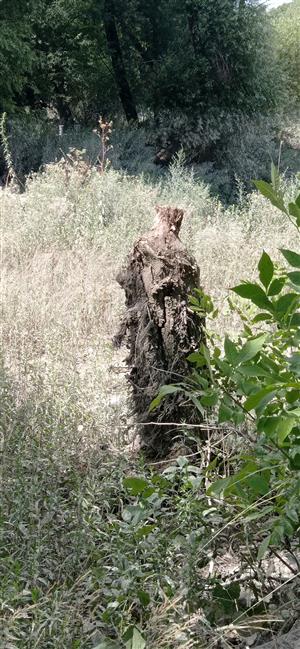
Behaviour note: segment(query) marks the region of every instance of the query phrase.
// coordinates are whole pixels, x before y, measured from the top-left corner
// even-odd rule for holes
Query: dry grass
[[[131,178],[111,170],[102,176],[91,170],[84,179],[76,167],[67,174],[61,165],[57,164],[29,180],[25,193],[20,194],[9,188],[0,192],[1,240],[1,351],[3,359],[2,381],[5,407],[2,422],[5,436],[4,459],[7,464],[7,516],[11,527],[23,525],[31,505],[22,501],[24,465],[8,476],[13,469],[8,456],[17,440],[14,421],[20,421],[20,452],[31,458],[30,434],[39,449],[29,468],[32,476],[38,463],[44,462],[48,447],[52,463],[63,469],[74,461],[76,466],[94,466],[106,456],[107,450],[120,451],[128,441],[128,415],[123,361],[124,353],[113,350],[111,342],[123,305],[123,296],[114,279],[117,270],[135,238],[149,226],[155,202],[179,204],[188,210],[182,238],[194,252],[200,265],[203,287],[214,299],[220,310],[216,331],[234,330],[237,326],[226,305],[227,289],[241,279],[253,277],[257,260],[263,247],[276,258],[278,246],[293,247],[294,232],[276,211],[255,194],[238,207],[224,210],[218,200],[210,198],[208,189],[179,165],[174,166],[170,176],[156,185],[147,184],[142,178]],[[29,636],[15,620],[28,604],[22,595],[15,608],[14,601],[21,588],[29,588],[28,584],[37,582],[28,573],[25,560],[24,577],[14,586],[4,587],[4,597],[9,601],[10,588],[15,593],[9,605],[13,613],[5,627],[6,648],[91,647],[89,633],[76,644],[72,634],[73,617],[77,615],[76,601],[67,602],[68,586],[63,586],[65,577],[54,576],[66,590],[57,606],[48,592],[53,582],[47,577],[44,595],[52,617],[59,611],[54,627],[45,640],[43,603],[36,631],[33,624]],[[180,646],[180,635],[185,623],[173,624],[174,642],[170,647]],[[8,538],[17,557],[22,543],[17,534]],[[167,646],[168,631],[163,631],[158,646]],[[40,569],[40,555],[34,555],[36,574]],[[85,613],[81,612],[75,628],[82,625]],[[37,502],[44,498],[35,484]],[[293,192],[292,182],[286,191]],[[81,574],[79,566],[75,579]]]
[[[63,170],[57,166],[49,167],[48,172],[29,181],[26,194],[18,194],[8,189],[1,192],[0,199],[2,234],[1,298],[2,302],[2,342],[6,368],[18,387],[18,400],[24,399],[37,387],[34,383],[39,376],[39,395],[53,396],[54,385],[78,390],[83,395],[82,416],[103,417],[103,405],[114,392],[118,393],[123,382],[109,367],[120,367],[122,355],[113,351],[111,341],[123,306],[123,296],[115,280],[116,271],[136,237],[150,226],[154,204],[161,201],[184,205],[188,212],[182,236],[194,253],[199,263],[204,290],[212,296],[220,311],[217,328],[220,333],[234,329],[237,323],[232,321],[226,302],[230,287],[241,279],[254,277],[258,258],[264,248],[276,259],[278,246],[293,247],[293,231],[279,213],[254,193],[243,207],[225,210],[217,200],[210,198],[206,188],[178,168],[166,184],[150,187],[142,181],[111,172],[102,177],[93,173],[82,183],[81,174],[74,171],[66,183]]]

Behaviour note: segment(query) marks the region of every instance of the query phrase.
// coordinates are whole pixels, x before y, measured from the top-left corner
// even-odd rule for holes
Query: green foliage
[[[32,9],[32,0],[14,0],[13,9],[10,0],[1,0],[0,7],[0,65],[1,69],[0,92],[0,114],[4,111],[13,111],[16,106],[16,100],[22,91],[26,84],[35,59],[35,55],[32,43],[32,32],[30,23],[28,16]]]
[[[300,67],[300,50],[299,46],[300,36],[300,4],[299,0],[291,0],[293,1],[275,10],[271,13],[271,17],[274,33],[274,43],[276,52],[283,74],[283,84],[287,87],[289,102],[293,102],[298,106],[300,98],[300,77],[299,73]]]
[[[227,209],[210,196],[208,186],[178,158],[159,181],[137,175],[147,134],[141,129],[117,129],[113,134],[112,167],[101,175],[80,149],[87,148],[91,162],[98,157],[99,139],[88,131],[66,131],[60,142],[37,127],[24,131],[21,122],[9,141],[19,165],[22,157],[16,146],[23,132],[26,161],[32,142],[40,143],[44,161],[63,158],[27,179],[23,193],[10,186],[0,192],[2,220],[1,253],[4,305],[1,324],[3,365],[0,369],[0,418],[3,497],[1,502],[0,569],[0,597],[2,604],[0,646],[21,649],[94,649],[126,649],[126,642],[146,643],[147,649],[178,649],[188,644],[196,649],[218,643],[220,631],[230,636],[241,615],[242,627],[262,624],[252,613],[266,614],[275,606],[289,616],[291,600],[297,601],[298,593],[289,584],[272,594],[274,584],[257,563],[253,548],[270,536],[264,526],[273,517],[272,495],[264,495],[265,483],[260,456],[245,461],[247,470],[260,473],[239,479],[248,495],[254,486],[262,501],[250,497],[243,502],[233,494],[219,499],[205,490],[218,477],[231,477],[242,449],[246,456],[245,441],[228,422],[228,414],[236,405],[223,399],[219,412],[221,427],[215,427],[214,414],[219,393],[204,368],[207,364],[214,373],[214,360],[204,347],[194,358],[195,380],[187,389],[198,387],[196,405],[209,415],[210,437],[193,457],[180,457],[180,447],[166,463],[146,467],[133,450],[123,375],[119,370],[124,354],[111,349],[111,335],[124,305],[114,279],[117,268],[137,237],[151,226],[155,203],[181,204],[189,213],[181,235],[196,255],[209,292],[217,297],[219,312],[218,330],[224,330],[222,288],[234,285],[242,267],[254,268],[257,250],[265,246],[273,260],[277,246],[297,251],[291,223],[275,222],[276,209],[255,193],[236,207]],[[234,362],[236,345],[241,372],[269,374],[263,367],[257,370],[254,361],[264,350],[266,329],[237,345],[230,335],[226,341],[226,352]],[[195,293],[190,304],[213,317],[216,313],[211,298]],[[274,261],[274,274],[268,289],[282,283],[284,259],[280,267]],[[285,205],[294,200],[295,180],[285,181]],[[246,414],[237,407],[233,414],[237,422]],[[289,516],[296,518],[295,507],[291,496]],[[300,362],[296,353],[291,364],[294,373]],[[266,284],[266,259],[259,265]],[[132,173],[118,172],[113,166],[126,166]],[[277,458],[269,458],[275,478]],[[262,600],[270,596],[271,607]],[[295,266],[287,272],[299,272]]]
[[[278,103],[281,81],[273,51],[271,25],[264,8],[258,6],[256,2],[238,3],[233,0],[176,0],[170,4],[165,0],[142,3],[137,0],[107,2],[91,0],[32,0],[14,2],[14,21],[10,17],[10,2],[2,0],[0,10],[1,27],[0,54],[3,74],[1,84],[2,110],[20,107],[55,109],[64,122],[75,120],[86,123],[99,112],[105,116],[124,107],[124,95],[132,94],[134,111],[136,106],[157,116],[161,109],[180,109],[191,117],[195,111],[204,116],[209,109],[223,109],[248,111],[268,109]],[[115,44],[110,43],[106,22],[108,6],[113,16]],[[118,64],[113,58],[118,50]],[[120,72],[120,60],[125,62]]]
[[[225,337],[223,349],[219,348],[211,337],[209,345],[192,354],[189,359],[195,368],[187,382],[177,386],[202,411],[208,407],[216,413],[219,423],[227,421],[243,427],[248,420],[257,437],[256,447],[240,457],[240,468],[234,474],[211,485],[207,493],[219,498],[221,494],[230,501],[255,510],[250,514],[262,519],[266,535],[259,549],[258,558],[261,559],[269,547],[284,545],[286,539],[293,539],[300,529],[300,473],[300,379],[299,358],[300,330],[300,273],[273,262],[264,250],[258,263],[259,283],[245,281],[232,289],[234,293],[251,304],[253,309],[239,311],[245,327],[237,342]],[[273,165],[271,170],[272,184],[256,180],[256,186],[265,197],[289,219],[299,234],[299,215],[300,193],[293,202],[285,203],[277,170]],[[300,254],[288,249],[280,249],[284,259],[293,268],[300,268]],[[207,302],[207,297],[198,293],[197,298],[192,298],[192,307],[199,312]],[[271,495],[272,503],[271,510],[263,506]],[[163,387],[158,398],[165,397]]]

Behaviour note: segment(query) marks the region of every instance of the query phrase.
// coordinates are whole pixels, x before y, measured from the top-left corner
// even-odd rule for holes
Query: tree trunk
[[[154,412],[149,413],[149,407],[162,385],[175,383],[186,378],[191,370],[186,357],[198,348],[204,338],[203,319],[189,308],[188,297],[194,288],[199,286],[199,269],[195,260],[188,252],[178,237],[184,210],[168,207],[157,207],[158,219],[156,226],[136,242],[124,268],[117,277],[118,282],[125,292],[126,302],[126,313],[114,342],[119,346],[125,338],[129,352],[127,360],[130,371],[128,377],[132,389],[133,407],[145,451],[148,456],[161,457],[169,451],[175,438],[179,437],[181,429],[173,425],[184,422],[199,421],[199,417],[180,393],[171,394]]]
[[[104,26],[109,52],[110,54],[116,82],[120,99],[128,122],[133,121],[138,121],[138,117],[132,94],[130,88],[127,78],[118,34],[116,24],[114,4],[113,0],[104,0]]]
[[[198,58],[200,47],[200,39],[198,22],[199,18],[199,9],[195,5],[194,0],[186,0],[186,10],[188,26],[195,57]]]

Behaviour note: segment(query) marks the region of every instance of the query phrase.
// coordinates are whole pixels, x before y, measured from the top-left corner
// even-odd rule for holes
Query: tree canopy
[[[255,0],[150,0],[146,3],[141,0],[61,0],[0,0],[0,59],[2,72],[0,82],[1,110],[12,110],[28,106],[32,109],[46,107],[55,108],[61,119],[86,122],[100,111],[105,114],[123,110],[128,121],[137,120],[138,110],[149,111],[154,115],[163,109],[179,109],[187,113],[196,111],[202,115],[209,109],[250,110],[264,110],[276,103],[281,75],[277,72],[280,65],[287,75],[289,90],[298,96],[299,86],[296,69],[299,64],[298,27],[294,15],[299,9],[299,0],[281,9],[274,20],[269,17],[263,6]],[[273,45],[275,31],[277,35],[277,47]]]

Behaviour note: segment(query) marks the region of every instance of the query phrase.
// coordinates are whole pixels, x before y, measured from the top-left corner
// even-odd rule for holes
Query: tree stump
[[[139,424],[143,448],[148,456],[161,457],[168,452],[179,430],[171,424],[190,421],[191,411],[182,395],[177,393],[164,400],[157,410],[149,413],[150,404],[162,385],[178,382],[187,376],[189,367],[186,357],[198,348],[200,343],[204,338],[203,327],[204,321],[188,307],[188,297],[195,287],[199,288],[199,269],[195,259],[188,252],[178,237],[185,211],[177,208],[156,206],[157,215],[154,227],[136,242],[124,268],[118,274],[117,281],[124,290],[126,299],[126,312],[114,341],[118,347],[125,341],[129,350],[127,361],[129,368],[128,379],[132,388],[133,410]]]

